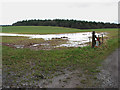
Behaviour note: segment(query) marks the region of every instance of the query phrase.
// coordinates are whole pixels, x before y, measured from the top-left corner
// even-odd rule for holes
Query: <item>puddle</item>
[[[42,35],[38,35],[32,34],[34,35],[26,34],[19,34],[5,33],[0,33],[0,36],[22,36],[30,38],[28,39],[37,38],[41,38],[45,40],[60,39],[67,39],[68,40],[66,44],[62,44],[54,47],[83,47],[88,45],[85,43],[88,43],[92,41],[91,36],[92,38],[92,32],[82,32],[80,33],[72,33],[58,34],[50,34]],[[97,37],[99,35],[101,37],[103,33],[103,37],[104,35],[105,37],[107,33],[106,32],[102,32],[102,33],[96,33]],[[46,45],[46,46],[50,44],[34,44],[33,46],[35,47],[41,45]],[[20,47],[19,45],[18,49]]]
[[[14,45],[14,47],[19,48],[24,48],[24,45]]]
[[[45,46],[51,45],[47,43],[43,43],[39,45],[44,45],[42,46],[46,45]]]
[[[35,47],[41,45],[39,44],[33,44],[35,45],[31,45]]]

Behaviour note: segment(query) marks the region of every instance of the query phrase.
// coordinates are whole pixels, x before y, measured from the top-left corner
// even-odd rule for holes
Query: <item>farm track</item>
[[[0,90],[1,90],[2,86],[2,69],[0,67]]]
[[[118,52],[120,51],[120,47],[119,49],[116,49],[113,53],[108,56],[102,64],[101,68],[100,66],[101,71],[98,75],[98,77],[97,75],[98,79],[103,83],[98,87],[109,88],[117,88],[118,86]],[[119,68],[120,70],[120,67]]]
[[[39,84],[41,88],[82,88],[91,87],[97,82],[91,78],[87,78],[91,76],[84,74],[82,70],[80,68],[72,71],[66,70],[63,72],[66,73],[58,76],[55,76],[55,77],[48,81],[46,80],[43,85],[42,83],[41,85]]]

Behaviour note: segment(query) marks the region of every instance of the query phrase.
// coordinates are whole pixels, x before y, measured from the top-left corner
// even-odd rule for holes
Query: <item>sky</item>
[[[0,0],[0,25],[10,25],[18,21],[24,20],[35,19],[71,19],[82,20],[89,21],[104,22],[117,23],[118,21],[118,4],[119,0]]]

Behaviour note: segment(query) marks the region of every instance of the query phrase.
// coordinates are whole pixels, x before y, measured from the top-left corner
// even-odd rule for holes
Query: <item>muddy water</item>
[[[58,39],[66,39],[69,41],[65,44],[62,44],[55,47],[63,47],[61,46],[70,47],[80,47],[87,46],[86,42],[87,43],[92,41],[91,36],[92,38],[92,32],[82,32],[80,33],[72,33],[58,34],[50,34],[42,35],[38,35],[32,34],[34,35],[26,34],[19,34],[5,33],[0,33],[0,36],[20,36],[29,37],[29,39],[36,38],[41,38],[45,40]],[[96,33],[97,37],[99,35],[101,38],[102,33],[104,36],[108,33],[104,32],[104,34],[103,32],[101,33]]]

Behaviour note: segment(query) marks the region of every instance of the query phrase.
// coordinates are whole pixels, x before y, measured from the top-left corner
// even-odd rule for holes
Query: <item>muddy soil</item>
[[[103,62],[101,67],[98,67],[102,70],[101,71],[97,76],[97,78],[101,81],[101,85],[100,83],[99,87],[108,88],[117,88],[118,86],[118,51],[120,51],[120,47],[119,49],[115,50],[112,54],[107,57],[104,62]]]
[[[10,76],[6,76],[5,73],[4,74],[5,77],[2,78],[4,78],[3,81],[3,88],[85,88],[94,87],[99,85],[99,83],[96,78],[95,80],[93,76],[84,74],[84,72],[80,69],[69,71],[71,70],[65,69],[64,69],[61,74],[59,71],[55,73],[53,78],[47,79],[40,79],[36,80],[31,78],[31,81],[29,78],[29,81],[25,82],[21,82],[26,79],[22,77],[19,77],[14,83],[11,77]],[[6,79],[6,77],[8,78],[10,79]],[[27,77],[26,75],[25,77]]]
[[[15,43],[3,43],[5,42],[0,43],[1,44],[4,46],[7,46],[13,48],[20,49],[24,48],[28,48],[32,50],[47,50],[58,49],[62,47],[56,47],[57,43],[59,46],[60,43],[64,43],[68,40],[56,40],[58,41],[55,40],[53,41],[47,41],[40,43],[30,43],[26,45],[24,44],[20,45]]]
[[[2,89],[2,69],[0,67],[0,90]]]
[[[55,76],[55,77],[49,80],[46,80],[43,85],[37,84],[43,88],[86,88],[87,86],[87,88],[91,87],[95,87],[98,83],[97,81],[93,79],[93,76],[91,76],[84,74],[84,72],[80,69],[76,69],[78,70],[68,71],[70,70],[66,70],[63,72],[65,73],[58,76]]]

